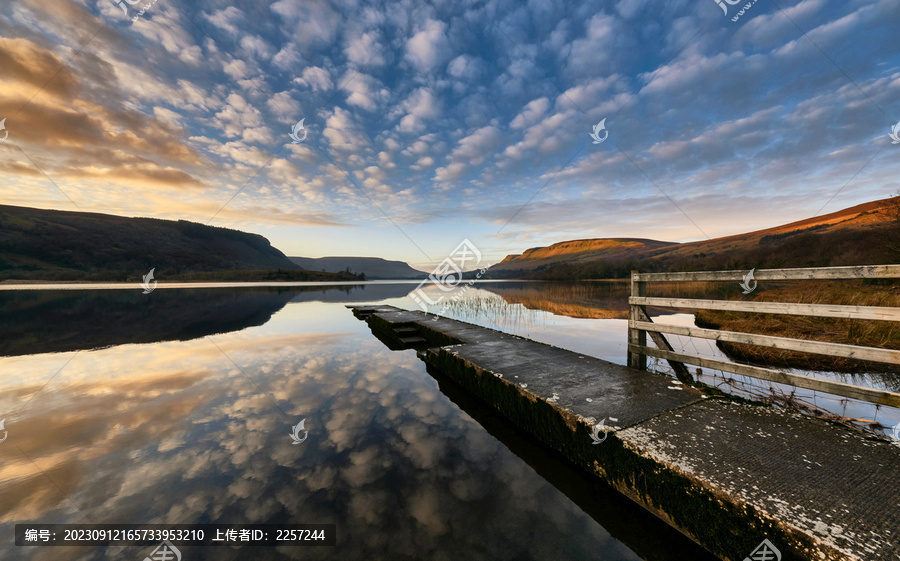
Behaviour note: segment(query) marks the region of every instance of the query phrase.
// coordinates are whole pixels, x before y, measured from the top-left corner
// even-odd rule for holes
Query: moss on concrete
[[[563,455],[580,468],[599,477],[664,520],[713,553],[726,560],[742,561],[765,538],[779,545],[783,561],[801,561],[812,559],[844,561],[846,556],[836,551],[824,551],[822,543],[815,543],[806,535],[791,531],[748,505],[736,503],[732,497],[724,496],[672,468],[629,448],[612,431],[601,445],[594,445],[591,436],[591,426],[588,421],[535,396],[515,384],[456,355],[453,347],[428,350],[425,361],[451,378],[464,388],[494,408],[524,431]]]

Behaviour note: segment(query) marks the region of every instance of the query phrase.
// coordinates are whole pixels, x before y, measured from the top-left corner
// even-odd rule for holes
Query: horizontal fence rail
[[[637,297],[631,296],[628,304],[647,306],[689,309],[698,309],[775,314],[815,317],[895,321],[900,321],[900,308],[818,304],[783,303],[721,300],[708,300],[677,298],[645,297]]]
[[[900,265],[879,265],[875,266],[858,266],[807,268],[766,269],[754,269],[754,279],[759,280],[839,280],[862,279],[881,279],[900,278]],[[632,278],[640,282],[654,281],[661,282],[688,281],[741,281],[746,271],[726,271],[677,272],[669,273],[647,273],[633,272]]]
[[[742,281],[746,273],[742,271],[715,271],[668,273],[641,273],[634,271],[632,277],[629,318],[628,353],[629,366],[646,370],[648,356],[667,360],[680,380],[693,382],[684,364],[708,368],[879,404],[900,407],[900,393],[885,391],[745,364],[741,364],[674,351],[664,334],[692,337],[725,342],[767,347],[776,349],[890,364],[900,364],[900,350],[831,343],[757,334],[653,323],[646,310],[646,306],[699,310],[707,310],[881,321],[900,321],[900,308],[892,307],[860,306],[650,297],[646,297],[646,283],[651,282]],[[879,279],[900,278],[900,265],[754,270],[753,276],[756,281]],[[648,333],[658,348],[646,346]]]
[[[886,349],[823,342],[744,333],[701,328],[670,325],[639,321],[634,323],[634,327],[642,330],[728,342],[771,347],[772,348],[853,359],[894,364],[900,364],[900,350]]]
[[[900,394],[838,382],[793,374],[777,370],[740,364],[688,354],[662,350],[648,347],[629,347],[632,351],[672,361],[678,361],[682,363],[723,371],[807,389],[821,391],[844,397],[895,407],[900,407]]]

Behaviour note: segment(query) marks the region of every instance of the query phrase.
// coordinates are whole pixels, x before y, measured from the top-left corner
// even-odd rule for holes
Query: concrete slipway
[[[724,561],[745,561],[765,538],[777,548],[783,561],[804,560],[867,561],[900,559],[900,444],[814,418],[728,398],[706,396],[701,388],[688,387],[674,380],[459,321],[386,306],[350,306],[357,317],[366,320],[373,332],[392,349],[417,348],[422,359],[529,435],[646,508]]]

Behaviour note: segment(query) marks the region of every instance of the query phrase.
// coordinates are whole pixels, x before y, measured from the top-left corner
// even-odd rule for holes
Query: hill
[[[315,271],[324,271],[334,273],[349,271],[357,274],[364,273],[366,279],[423,279],[429,274],[410,267],[407,263],[400,261],[394,261],[371,257],[328,257],[318,258],[288,257],[292,262],[304,269]]]
[[[591,278],[626,278],[633,269],[650,272],[795,267],[835,266],[897,262],[900,257],[900,197],[862,204],[829,214],[749,233],[687,243],[627,238],[588,239],[557,243],[547,247],[530,249],[520,255],[510,255],[489,270],[488,278],[586,279]]]
[[[493,273],[504,270],[529,271],[540,270],[561,263],[579,263],[595,261],[602,259],[616,261],[630,258],[636,255],[646,255],[678,244],[674,242],[667,242],[647,239],[627,238],[602,238],[600,239],[588,239],[560,242],[547,247],[531,248],[521,254],[508,256],[489,270]]]
[[[275,275],[281,280],[357,280],[353,275],[326,275],[320,272],[303,271],[260,235],[180,220],[176,221],[150,218],[132,218],[101,214],[50,210],[0,205],[0,279],[31,280],[70,280],[137,281],[153,267],[156,278],[170,280],[200,279],[215,280],[261,279]]]

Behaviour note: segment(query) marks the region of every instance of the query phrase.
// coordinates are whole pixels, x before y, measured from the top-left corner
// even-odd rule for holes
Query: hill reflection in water
[[[412,289],[408,284],[362,284],[349,286],[333,286],[259,287],[236,289],[203,288],[193,289],[158,290],[146,295],[138,288],[134,290],[26,290],[0,291],[0,356],[12,356],[91,349],[117,345],[166,341],[182,341],[263,325],[289,302],[319,301],[324,302],[353,302],[402,297]]]
[[[509,304],[521,304],[528,309],[544,311],[574,318],[603,319],[628,319],[628,307],[629,285],[628,281],[612,281],[610,282],[582,282],[576,283],[556,282],[486,284],[478,286],[499,295]]]

